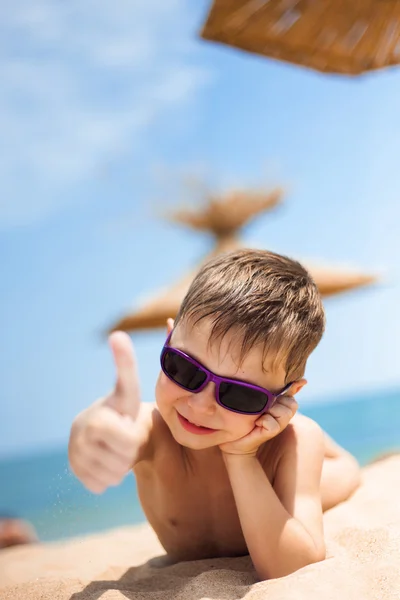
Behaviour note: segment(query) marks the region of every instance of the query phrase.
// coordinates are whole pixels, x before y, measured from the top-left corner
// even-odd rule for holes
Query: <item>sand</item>
[[[249,557],[216,559],[170,564],[149,524],[115,530],[104,533],[57,543],[11,548],[0,552],[0,600],[123,600],[200,600],[204,599],[287,600],[400,600],[400,455],[394,455],[363,468],[363,483],[351,499],[327,512],[324,517],[327,546],[327,560],[308,566],[284,578],[258,582]]]

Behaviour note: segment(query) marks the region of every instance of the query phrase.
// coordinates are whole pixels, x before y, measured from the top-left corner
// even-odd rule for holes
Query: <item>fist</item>
[[[290,396],[281,396],[267,413],[263,414],[255,421],[254,428],[245,436],[235,441],[225,443],[219,446],[224,455],[247,455],[256,456],[259,447],[264,443],[275,437],[285,429],[295,414],[298,408],[298,404],[294,397]]]
[[[130,337],[126,333],[118,331],[110,335],[109,342],[113,354],[116,370],[116,381],[113,392],[78,415],[72,425],[68,449],[71,468],[74,473],[89,490],[95,493],[101,493],[111,486],[118,485],[133,466],[141,440],[141,435],[136,422],[140,407],[139,386],[133,347]]]

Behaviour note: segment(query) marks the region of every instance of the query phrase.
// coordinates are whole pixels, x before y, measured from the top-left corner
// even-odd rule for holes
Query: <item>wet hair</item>
[[[193,327],[204,319],[211,320],[209,345],[222,340],[228,332],[234,335],[234,343],[240,342],[240,365],[252,348],[261,345],[263,349],[263,366],[267,355],[274,356],[273,368],[283,361],[286,374],[286,384],[304,376],[307,359],[321,340],[325,327],[325,314],[319,290],[308,271],[296,260],[267,250],[243,249],[218,255],[204,264],[194,279],[181,305],[174,326],[181,322]]]

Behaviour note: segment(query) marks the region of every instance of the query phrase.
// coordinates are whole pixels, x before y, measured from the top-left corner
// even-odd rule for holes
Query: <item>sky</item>
[[[221,193],[234,188],[285,188],[284,205],[258,218],[243,231],[243,243],[278,251],[308,263],[319,262],[379,274],[379,284],[326,300],[327,330],[322,342],[308,362],[307,385],[298,401],[315,402],[374,390],[381,401],[388,388],[400,385],[400,268],[399,264],[400,178],[400,70],[395,68],[359,78],[324,75],[200,40],[198,33],[210,3],[206,0],[120,1],[117,8],[110,0],[58,2],[47,0],[19,0],[0,6],[1,53],[0,58],[0,182],[1,329],[0,458],[65,446],[74,415],[113,387],[114,368],[105,333],[108,326],[153,293],[172,284],[205,255],[214,243],[209,237],[169,222],[163,215],[184,203],[199,207],[206,193]],[[152,401],[160,350],[166,333],[160,330],[132,334],[139,363],[143,401]]]

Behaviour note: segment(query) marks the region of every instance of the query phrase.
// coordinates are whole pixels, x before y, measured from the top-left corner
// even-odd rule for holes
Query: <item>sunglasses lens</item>
[[[225,382],[220,384],[219,389],[219,400],[225,407],[232,410],[250,414],[253,414],[261,412],[267,404],[268,398],[265,393],[255,389],[238,384]]]
[[[170,379],[179,385],[191,391],[194,391],[202,385],[206,379],[206,374],[189,361],[183,357],[170,350],[166,350],[163,356],[163,362],[162,362],[164,370]]]

